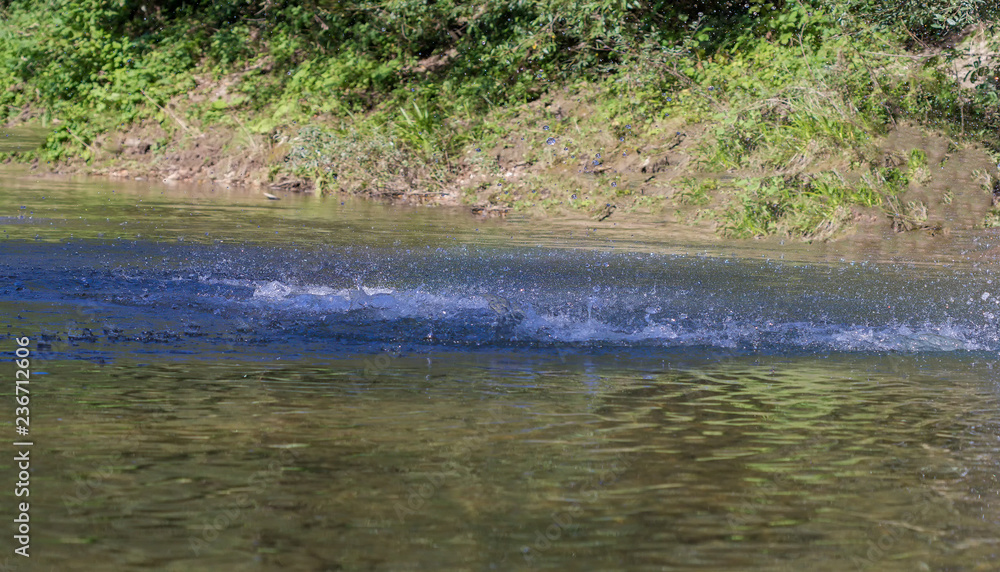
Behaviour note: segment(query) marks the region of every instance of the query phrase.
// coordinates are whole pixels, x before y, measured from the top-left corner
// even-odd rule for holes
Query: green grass
[[[1000,3],[983,0],[942,0],[906,7],[907,28],[885,17],[903,2],[747,0],[621,2],[614,0],[467,3],[399,1],[372,7],[358,2],[267,0],[163,2],[137,19],[132,2],[105,0],[7,0],[0,5],[0,119],[15,122],[24,115],[54,128],[42,150],[14,155],[16,161],[96,161],[101,138],[140,125],[157,125],[166,134],[155,148],[158,153],[226,125],[237,134],[238,144],[267,158],[271,175],[289,174],[314,180],[319,188],[381,195],[414,184],[434,190],[469,172],[498,179],[503,173],[489,152],[525,135],[523,162],[548,167],[569,164],[623,140],[631,146],[659,148],[682,126],[705,126],[709,132],[692,152],[700,174],[679,182],[672,204],[699,207],[730,237],[779,234],[817,240],[838,234],[849,224],[855,208],[882,208],[899,228],[919,227],[926,206],[899,198],[909,179],[921,185],[931,176],[925,151],[911,150],[904,169],[860,170],[863,164],[876,164],[875,141],[903,117],[936,126],[958,141],[983,141],[993,153],[1000,149],[1000,99],[995,81],[1000,62],[982,62],[969,72],[979,81],[973,90],[959,90],[947,64],[957,55],[942,40],[973,24],[997,21]],[[595,177],[597,189],[580,190],[579,181],[540,180],[465,186],[462,197],[526,211],[536,206],[587,210],[617,200],[640,209],[660,210],[664,199],[638,196],[620,175]],[[942,52],[938,58],[907,57],[912,35]],[[724,188],[709,176],[723,170],[740,172],[735,188]],[[820,166],[825,162],[855,165],[850,177]],[[585,112],[559,111],[553,102],[560,98],[567,109],[574,97]],[[548,186],[544,193],[529,193],[541,181]],[[548,135],[560,141],[554,148],[542,143]]]
[[[673,199],[677,204],[693,206],[703,206],[707,205],[712,201],[711,196],[719,187],[718,181],[714,179],[706,179],[699,181],[693,178],[685,178],[677,183],[678,190],[672,195]]]
[[[737,238],[752,238],[776,234],[813,240],[831,238],[844,229],[853,216],[851,207],[878,207],[888,204],[906,185],[905,176],[895,169],[876,170],[857,183],[849,183],[837,172],[826,172],[811,176],[783,177],[771,177],[741,180],[727,207],[719,215],[719,226],[725,235]]]
[[[984,228],[1000,228],[1000,209],[992,209],[987,215],[984,221]]]
[[[928,165],[926,152],[920,149],[912,149],[908,158],[908,166],[911,171],[914,170],[926,167]]]

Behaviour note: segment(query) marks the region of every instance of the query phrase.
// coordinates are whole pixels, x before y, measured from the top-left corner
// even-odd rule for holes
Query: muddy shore
[[[982,228],[993,207],[993,190],[997,180],[997,167],[984,147],[915,123],[903,122],[862,149],[834,149],[801,158],[782,170],[707,169],[702,152],[712,139],[707,125],[669,119],[628,127],[624,136],[617,136],[614,129],[581,130],[575,118],[591,115],[593,103],[578,95],[556,94],[508,115],[504,132],[488,148],[471,142],[444,172],[422,164],[390,177],[359,178],[324,184],[290,172],[286,164],[297,143],[294,132],[253,134],[245,129],[185,124],[186,129],[165,130],[158,122],[142,122],[122,132],[104,134],[93,142],[91,160],[73,159],[54,165],[31,162],[31,170],[44,173],[97,175],[117,179],[257,188],[275,196],[290,193],[323,193],[346,194],[402,204],[461,206],[483,216],[520,215],[539,218],[589,218],[596,224],[667,222],[716,229],[720,222],[712,215],[728,207],[740,183],[775,176],[791,182],[808,181],[817,173],[836,172],[849,184],[860,184],[863,175],[874,167],[899,168],[908,175],[905,191],[896,200],[920,211],[916,222],[904,226],[883,208],[852,207],[843,226],[829,235],[807,236],[806,240],[826,240],[859,231],[920,231],[936,236],[959,230]],[[917,154],[926,158],[920,166],[907,165],[908,157]]]

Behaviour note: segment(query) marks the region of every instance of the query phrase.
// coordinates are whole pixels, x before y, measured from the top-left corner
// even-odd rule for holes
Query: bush
[[[1000,19],[1000,0],[849,0],[846,4],[849,10],[884,28],[897,29],[902,26],[920,41],[938,42],[973,25],[984,24],[992,26]]]

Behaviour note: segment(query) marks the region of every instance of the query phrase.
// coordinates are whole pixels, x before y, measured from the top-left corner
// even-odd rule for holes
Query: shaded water
[[[486,222],[455,212],[289,197],[274,203],[232,189],[186,189],[22,178],[5,180],[0,201],[0,308],[8,353],[16,335],[32,338],[32,569],[70,570],[398,570],[402,569],[795,570],[989,570],[995,565],[1000,518],[997,496],[999,306],[992,263],[983,257],[997,237],[971,234],[916,249],[878,236],[816,249],[765,243],[722,244],[680,230]],[[4,460],[0,473],[14,481],[14,465]],[[13,487],[4,487],[4,507],[14,503]]]

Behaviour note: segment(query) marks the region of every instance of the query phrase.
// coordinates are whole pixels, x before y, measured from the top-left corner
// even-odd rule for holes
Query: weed
[[[914,148],[910,151],[908,159],[908,168],[913,171],[927,166],[927,155],[923,150]]]
[[[993,176],[987,171],[980,169],[974,169],[971,174],[981,190],[986,194],[992,195],[994,190],[995,180]]]
[[[836,172],[832,171],[810,176],[771,177],[738,181],[734,199],[720,215],[720,225],[725,235],[740,238],[748,238],[779,234],[811,240],[825,240],[838,234],[852,218],[851,206],[871,207],[883,204],[880,190],[868,184],[851,186]],[[882,187],[889,186],[882,176]]]
[[[411,147],[420,151],[427,156],[433,155],[436,150],[444,147],[438,133],[442,126],[438,113],[432,114],[428,108],[422,109],[414,100],[412,115],[403,107],[398,109],[403,118],[403,122],[397,121],[395,125],[396,133],[399,138]]]
[[[375,127],[362,132],[355,127],[340,131],[333,131],[311,126],[302,128],[290,142],[290,149],[285,159],[290,172],[322,182],[321,186],[337,187],[347,190],[367,189],[376,194],[392,194],[401,179],[405,180],[412,170],[413,157],[398,146]]]
[[[652,213],[660,212],[666,199],[662,196],[658,195],[651,196],[646,195],[636,198],[629,210],[630,212],[634,212],[642,210],[647,210]]]
[[[672,195],[673,199],[676,203],[684,205],[701,206],[707,205],[711,202],[710,191],[714,191],[718,189],[718,182],[714,179],[705,179],[698,181],[692,178],[684,178],[678,183],[679,189]]]
[[[926,206],[920,201],[910,201],[904,204],[898,197],[892,196],[886,197],[886,212],[892,223],[892,228],[897,232],[904,232],[919,229],[926,228],[927,214]]]
[[[1000,227],[1000,209],[992,209],[987,215],[984,221],[984,228],[996,228]]]

